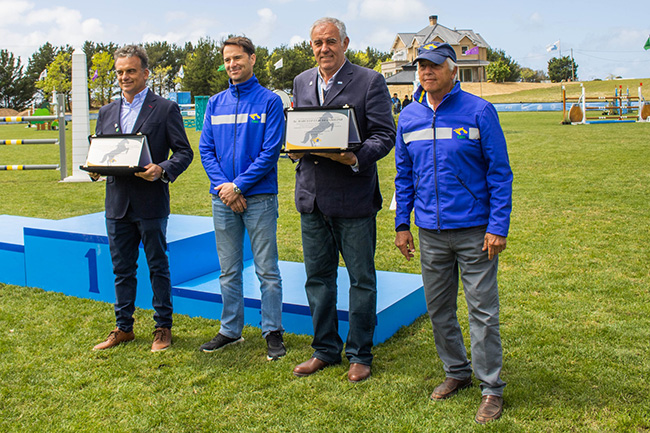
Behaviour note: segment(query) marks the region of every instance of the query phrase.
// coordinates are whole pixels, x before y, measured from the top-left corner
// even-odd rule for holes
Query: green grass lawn
[[[430,322],[425,315],[374,350],[373,378],[354,386],[346,381],[347,362],[301,380],[292,376],[291,368],[311,355],[309,336],[286,334],[288,356],[277,362],[267,362],[259,328],[245,327],[246,343],[212,354],[200,353],[197,346],[213,337],[219,326],[217,321],[176,315],[173,347],[165,353],[150,354],[152,310],[136,311],[136,341],[101,354],[90,350],[115,324],[111,305],[29,288],[0,285],[0,431],[113,432],[200,432],[204,431],[313,432],[436,432],[479,431],[526,432],[650,432],[650,323],[648,259],[650,255],[650,149],[648,124],[622,124],[561,126],[559,113],[501,113],[515,178],[513,215],[507,250],[500,257],[501,328],[504,351],[505,409],[502,419],[488,426],[478,426],[473,420],[481,395],[477,385],[446,401],[433,403],[427,397],[445,374],[435,352]],[[0,214],[60,218],[103,211],[103,184],[58,184],[59,172],[0,172]],[[279,242],[281,260],[301,261],[299,219],[293,204],[293,165],[281,158]],[[207,180],[198,158],[171,188],[173,213],[211,215]],[[378,215],[377,269],[419,273],[418,260],[407,263],[393,246],[393,213],[385,208]],[[1,146],[0,164],[57,162],[55,146]],[[380,178],[386,203],[390,200],[395,169],[392,154],[380,162]],[[0,138],[28,138],[19,126],[0,126]],[[467,336],[467,312],[460,294],[459,318]],[[196,150],[199,135],[192,132],[190,138]]]

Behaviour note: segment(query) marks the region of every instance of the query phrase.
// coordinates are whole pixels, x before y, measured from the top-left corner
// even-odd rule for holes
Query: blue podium
[[[0,283],[34,287],[78,297],[114,303],[113,273],[103,212],[60,220],[52,220],[0,215]],[[220,320],[222,302],[218,278],[220,269],[211,217],[170,215],[167,234],[174,309],[175,313]],[[374,339],[375,344],[385,341],[401,327],[411,324],[415,319],[426,312],[426,308],[420,275],[377,271],[378,292],[377,323]],[[303,263],[280,261],[280,267],[283,283],[283,325],[288,333],[313,334],[312,322],[304,288],[305,272]],[[244,272],[245,323],[259,328],[261,321],[260,285],[255,273],[249,241],[246,238]],[[338,274],[339,295],[338,300],[339,331],[344,341],[348,330],[348,293],[349,282],[346,268],[340,267]],[[138,261],[138,290],[136,306],[151,309],[152,292],[143,250]]]

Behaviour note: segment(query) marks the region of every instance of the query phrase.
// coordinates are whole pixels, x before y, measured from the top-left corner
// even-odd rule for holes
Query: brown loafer
[[[100,343],[93,347],[93,350],[103,350],[114,347],[122,343],[127,342],[134,340],[135,336],[133,331],[129,332],[125,332],[117,328],[110,332],[108,338],[104,342]]]
[[[503,398],[499,396],[493,395],[483,395],[482,400],[476,415],[475,421],[480,424],[485,424],[491,421],[497,420],[501,416],[502,412],[503,404]]]
[[[308,360],[296,366],[293,370],[293,374],[298,377],[303,377],[311,375],[331,365],[330,364],[315,357],[313,357]]]
[[[360,382],[367,379],[371,376],[371,367],[368,365],[357,363],[351,363],[348,373],[348,378],[349,382],[354,383]]]
[[[435,388],[430,397],[433,400],[442,400],[450,397],[456,394],[460,390],[464,389],[472,385],[472,381],[471,377],[463,380],[460,380],[449,377],[447,377],[440,385]]]
[[[154,340],[152,344],[151,352],[156,352],[163,351],[169,348],[171,344],[172,338],[172,334],[170,329],[166,328],[156,328],[153,333],[154,337]]]

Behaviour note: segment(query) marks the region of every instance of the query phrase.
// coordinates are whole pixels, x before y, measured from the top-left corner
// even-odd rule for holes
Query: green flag
[[[649,36],[644,46],[645,51],[650,49],[650,36]]]
[[[225,69],[225,64],[223,64],[219,66],[218,71],[224,71]],[[650,39],[649,40],[650,42]]]

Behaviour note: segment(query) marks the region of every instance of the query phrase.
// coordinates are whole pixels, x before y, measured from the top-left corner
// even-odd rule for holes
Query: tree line
[[[578,66],[574,59],[568,56],[564,56],[559,58],[554,57],[548,61],[548,68],[547,72],[542,70],[535,70],[526,67],[522,67],[502,50],[488,48],[487,53],[487,59],[490,63],[486,68],[486,75],[488,80],[495,82],[514,82],[518,81],[531,82],[540,82],[546,80],[550,80],[556,82],[567,81],[573,79],[577,80],[578,75],[577,72]]]
[[[200,39],[197,43],[187,42],[182,46],[164,41],[143,44],[149,57],[150,78],[149,85],[154,92],[163,95],[175,90],[189,91],[194,96],[203,95],[210,96],[228,88],[228,76],[222,67],[221,43],[208,37]],[[22,110],[35,101],[47,101],[54,91],[65,94],[69,103],[71,87],[73,47],[68,45],[57,47],[47,42],[31,55],[26,65],[9,50],[0,50],[0,107]],[[294,76],[316,65],[309,42],[305,41],[291,47],[283,45],[271,51],[265,47],[256,47],[256,61],[253,71],[262,85],[274,89],[291,90]],[[98,43],[87,41],[81,47],[86,56],[88,73],[89,99],[92,106],[98,107],[107,104],[119,91],[116,82],[113,54],[118,47],[115,43]],[[389,59],[391,55],[369,47],[362,51],[349,50],[346,54],[350,62],[380,71],[381,62]]]

